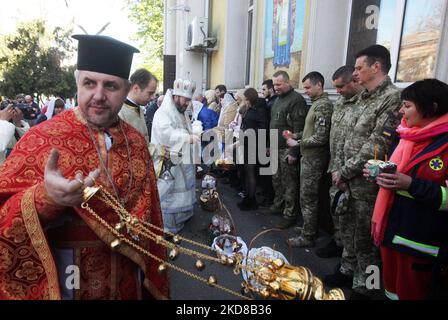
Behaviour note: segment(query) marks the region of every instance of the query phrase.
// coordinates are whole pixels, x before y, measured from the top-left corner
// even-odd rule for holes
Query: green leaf
[[[47,96],[52,95],[59,96],[63,98],[70,98],[74,96],[76,92],[76,86],[73,74],[75,66],[68,66],[66,62],[73,56],[74,51],[74,47],[70,37],[72,30],[64,30],[59,27],[50,31],[43,20],[36,20],[19,25],[15,34],[6,36],[0,39],[0,84],[0,95],[13,98],[19,93],[23,93],[33,95],[39,95],[43,94]]]
[[[144,55],[144,65],[141,67],[145,67],[157,76],[159,80],[163,80],[163,58],[164,36],[163,24],[164,14],[164,4],[163,0],[127,0],[127,7],[129,11],[129,18],[138,26],[138,30],[135,36],[136,39],[142,41],[142,50],[140,50]]]

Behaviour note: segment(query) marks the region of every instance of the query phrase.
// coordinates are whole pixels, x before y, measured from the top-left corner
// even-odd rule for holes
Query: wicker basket
[[[234,169],[235,168],[235,164],[231,161],[227,160],[217,160],[215,163],[216,167],[221,170],[226,171],[230,171]]]
[[[199,202],[202,209],[209,212],[215,212],[219,210],[220,209],[220,205],[218,197],[218,195],[215,191],[205,190],[204,191],[199,198]]]
[[[196,167],[196,179],[200,180],[201,178],[202,180],[205,175],[206,173],[206,170],[203,169],[198,171],[198,169],[201,167],[197,166]]]
[[[241,254],[244,258],[247,254],[248,250],[246,243],[239,237],[234,236],[232,235],[224,234],[217,237],[213,240],[212,247],[216,252],[218,256],[224,255],[233,259],[237,254]],[[231,247],[226,247],[229,243]]]

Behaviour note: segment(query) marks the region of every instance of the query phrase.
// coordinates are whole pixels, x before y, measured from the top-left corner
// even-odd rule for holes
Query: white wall
[[[309,25],[305,36],[306,42],[304,74],[313,71],[319,71],[325,76],[327,89],[332,89],[331,78],[335,70],[346,63],[346,55],[350,18],[351,2],[357,0],[310,0],[310,10]],[[176,76],[186,78],[190,73],[190,78],[196,81],[198,88],[196,94],[202,90],[204,72],[203,54],[185,51],[187,26],[195,16],[205,17],[205,6],[206,0],[165,0],[168,6],[188,6],[191,11],[176,10],[169,14],[166,20],[167,30],[171,30],[170,35],[174,34],[175,39],[168,39],[165,48],[165,54],[176,54]],[[224,77],[223,81],[229,89],[244,88],[246,58],[248,5],[249,0],[218,0],[226,2],[227,10],[225,40],[226,45],[217,49],[224,51]],[[448,81],[448,60],[443,58],[448,55],[448,19],[445,19],[445,24],[436,71],[436,76],[443,81]],[[251,80],[258,82],[263,75],[263,66],[253,65],[252,70],[258,69],[261,74]],[[264,15],[263,6],[259,6],[258,14]],[[253,59],[251,63],[260,63],[260,59]],[[264,42],[258,40],[258,45]],[[258,83],[252,83],[256,88]],[[258,35],[263,38],[264,34]],[[253,42],[257,41],[254,37]]]
[[[176,27],[175,25],[176,33],[176,78],[181,78],[185,79],[189,77],[190,79],[195,81],[197,85],[196,94],[201,93],[203,80],[203,54],[194,52],[186,51],[186,47],[188,24],[192,21],[195,16],[201,17],[205,17],[205,0],[178,0],[168,2],[174,2],[178,9],[179,10],[172,11],[171,15],[175,15]],[[188,6],[191,11],[188,12],[180,8]]]
[[[308,32],[307,37],[307,44],[305,70],[304,75],[312,71],[316,71],[321,72],[324,76],[326,81],[325,88],[332,88],[331,79],[334,72],[346,62],[346,52],[348,32],[350,17],[350,0],[321,0],[317,1],[310,1],[310,15]]]
[[[226,47],[219,50],[225,50],[224,84],[225,83],[228,89],[233,89],[244,88],[245,83],[246,59],[248,11],[248,0],[227,0],[227,12],[228,12],[226,24]]]

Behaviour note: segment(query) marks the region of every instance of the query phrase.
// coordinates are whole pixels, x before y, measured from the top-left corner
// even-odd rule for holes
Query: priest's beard
[[[180,97],[175,97],[174,99],[174,103],[179,113],[184,114],[187,109],[189,105],[189,101],[182,101],[185,99],[180,99]]]

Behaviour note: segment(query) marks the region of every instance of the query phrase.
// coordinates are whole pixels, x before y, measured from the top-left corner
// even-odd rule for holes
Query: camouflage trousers
[[[332,213],[331,215],[334,227],[334,232],[333,237],[336,243],[339,247],[343,247],[340,230],[340,219],[341,217]],[[332,206],[336,195],[339,190],[337,187],[333,186],[332,185],[329,191],[330,199],[330,206]]]
[[[365,272],[370,265],[380,266],[379,250],[373,244],[371,237],[371,222],[375,201],[369,200],[361,200],[352,198],[350,201],[348,211],[345,215],[340,216],[340,226],[342,243],[344,248],[341,263],[341,273],[348,275],[353,275],[353,290],[363,294],[369,294],[366,285],[366,280],[369,275]]]
[[[299,207],[298,202],[299,195],[298,184],[299,173],[298,164],[289,165],[286,160],[289,150],[287,149],[282,149],[278,151],[279,160],[278,171],[272,177],[272,181],[275,192],[275,196],[272,207],[276,209],[283,209],[283,216],[287,218],[294,218],[298,216],[298,211]]]
[[[318,229],[319,201],[319,188],[322,177],[326,174],[326,170],[328,167],[328,159],[321,159],[307,156],[303,156],[301,160],[300,177],[300,204],[303,217],[303,235],[309,238],[313,238],[317,235]]]

